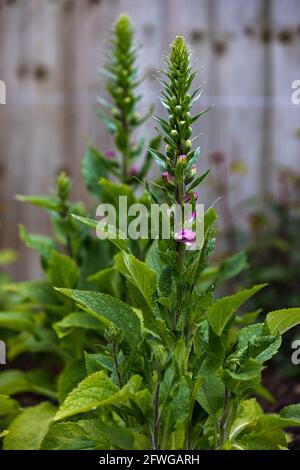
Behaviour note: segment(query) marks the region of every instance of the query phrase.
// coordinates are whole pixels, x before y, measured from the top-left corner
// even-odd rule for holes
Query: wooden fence
[[[199,79],[207,79],[201,106],[213,103],[214,109],[201,122],[202,167],[207,168],[209,153],[223,151],[236,168],[248,167],[246,176],[239,170],[231,177],[234,187],[231,196],[233,203],[258,195],[266,196],[275,186],[275,170],[278,165],[288,165],[299,170],[300,139],[296,137],[296,130],[300,125],[299,115],[300,105],[293,105],[291,99],[293,80],[300,79],[300,0],[0,0],[0,79],[7,83],[7,105],[0,105],[0,158],[1,246],[20,249],[19,263],[14,267],[14,275],[19,278],[39,276],[38,260],[29,250],[22,248],[18,238],[17,224],[23,222],[31,232],[47,233],[48,227],[46,219],[41,210],[23,205],[13,200],[15,193],[47,193],[59,170],[65,168],[74,179],[74,199],[87,198],[80,177],[80,165],[88,139],[103,150],[110,149],[110,139],[94,112],[96,99],[103,88],[103,80],[98,71],[110,26],[120,12],[128,12],[133,20],[139,41],[144,45],[139,59],[147,77],[143,85],[145,96],[143,108],[158,95],[158,83],[153,76],[174,36],[183,34],[191,46],[200,72]],[[147,130],[148,134],[154,131],[151,122]]]

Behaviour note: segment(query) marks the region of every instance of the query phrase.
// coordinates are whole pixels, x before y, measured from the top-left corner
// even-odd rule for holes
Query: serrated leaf
[[[81,328],[87,330],[92,330],[102,332],[102,324],[95,318],[91,316],[85,312],[74,312],[65,316],[60,322],[56,322],[53,326],[59,338],[63,338],[71,332],[73,328]]]
[[[55,414],[56,409],[51,403],[45,402],[33,407],[27,408],[11,422],[8,428],[9,433],[4,437],[3,444],[3,450],[39,450],[43,439],[47,432]]]
[[[114,257],[116,266],[122,275],[137,288],[149,307],[152,308],[154,301],[154,295],[157,289],[157,275],[155,271],[150,268],[147,264],[139,260],[132,255],[122,251]]]
[[[112,324],[121,329],[124,335],[124,340],[128,342],[133,348],[141,339],[141,324],[139,318],[131,307],[117,299],[109,295],[102,293],[90,291],[85,291],[66,289],[58,289],[59,292],[71,298],[76,302],[87,309],[88,312],[105,325],[108,326]]]
[[[94,410],[100,407],[108,405],[122,403],[139,389],[141,382],[141,378],[137,376],[132,377],[126,385],[121,390],[116,386],[106,374],[104,371],[99,371],[87,377],[73,390],[69,394],[66,399],[57,412],[54,419],[56,421],[72,416]]]
[[[278,310],[268,313],[266,319],[265,323],[267,324],[270,329],[271,334],[275,334],[278,333],[282,335],[287,331],[300,323],[300,308],[290,308],[288,309],[282,309]]]
[[[249,289],[246,289],[235,294],[230,296],[224,297],[217,301],[208,309],[207,313],[207,317],[210,324],[215,333],[220,336],[228,323],[234,316],[238,308],[256,293],[264,287],[265,287],[265,284],[261,284],[253,287]]]
[[[89,450],[94,449],[95,444],[91,436],[87,435],[86,432],[80,424],[73,422],[62,422],[51,426],[43,441],[41,445],[41,450]]]

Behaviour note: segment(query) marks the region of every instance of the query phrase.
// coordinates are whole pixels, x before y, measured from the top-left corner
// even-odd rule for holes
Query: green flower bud
[[[120,111],[116,108],[115,107],[111,109],[111,115],[115,118],[119,118],[120,116]]]
[[[191,147],[192,147],[192,143],[191,140],[187,140],[184,145],[184,149],[186,152],[190,151]]]
[[[170,133],[170,135],[173,139],[177,141],[179,137],[179,134],[177,130],[173,129]]]

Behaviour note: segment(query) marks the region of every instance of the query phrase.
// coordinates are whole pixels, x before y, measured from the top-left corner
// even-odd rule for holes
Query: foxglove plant
[[[77,303],[84,318],[90,315],[105,328],[99,353],[86,355],[87,377],[72,390],[61,404],[41,445],[42,449],[56,449],[63,448],[122,449],[287,449],[287,438],[283,429],[300,424],[300,405],[291,405],[284,408],[279,415],[265,415],[256,398],[257,393],[268,396],[260,384],[264,363],[276,353],[281,343],[281,335],[300,321],[300,308],[270,312],[263,323],[249,324],[249,317],[237,315],[238,308],[265,285],[259,285],[215,301],[212,287],[205,289],[198,283],[214,245],[214,225],[217,215],[212,207],[204,215],[204,243],[200,250],[189,251],[186,246],[193,241],[192,230],[173,235],[170,240],[159,239],[151,245],[145,262],[140,261],[131,253],[129,244],[115,242],[120,252],[114,257],[115,268],[124,278],[130,298],[128,303],[104,293],[67,289],[57,290]],[[151,150],[162,172],[162,201],[166,197],[182,206],[187,194],[191,196],[188,200],[192,207],[195,203],[194,188],[204,178],[189,174],[200,152],[192,149],[190,124],[196,119],[188,114],[197,93],[188,94],[194,75],[190,69],[190,55],[183,38],[176,38],[171,47],[163,93],[163,101],[169,112],[169,121],[159,120],[165,134],[166,148],[165,154]],[[11,442],[8,436],[3,443]]]
[[[261,375],[265,362],[277,352],[284,332],[300,322],[300,309],[295,308],[268,313],[264,322],[251,324],[252,315],[237,315],[238,308],[265,285],[258,285],[215,301],[213,286],[203,287],[202,275],[214,246],[216,213],[212,207],[204,213],[204,242],[199,250],[188,250],[195,237],[196,197],[195,189],[207,174],[196,177],[195,166],[200,151],[192,148],[191,125],[200,115],[191,115],[192,107],[200,91],[190,92],[194,76],[190,64],[190,55],[183,38],[178,37],[172,45],[163,82],[163,103],[169,114],[168,121],[156,117],[164,132],[166,150],[163,154],[152,147],[149,151],[161,170],[161,185],[148,186],[148,198],[179,205],[183,221],[182,228],[174,229],[170,239],[159,238],[152,243],[144,262],[133,255],[131,242],[125,239],[110,239],[117,252],[112,266],[97,272],[97,290],[84,290],[86,286],[75,285],[73,264],[59,262],[49,270],[57,288],[54,292],[61,303],[61,320],[58,329],[62,334],[78,334],[72,338],[79,358],[86,367],[79,372],[75,364],[65,370],[59,382],[58,406],[55,397],[21,411],[15,401],[7,396],[9,378],[0,379],[0,390],[7,395],[0,398],[0,416],[5,416],[0,429],[4,449],[156,449],[285,449],[289,443],[284,428],[300,425],[300,405],[291,405],[284,408],[279,415],[265,415],[255,396],[259,394],[269,397],[261,385]],[[79,341],[83,331],[94,331],[95,341],[87,352]],[[116,274],[124,289],[118,290],[112,281],[110,293],[108,287],[112,274]],[[77,215],[72,218],[95,228],[96,222]],[[184,220],[184,203],[191,207],[190,220]],[[33,295],[27,285],[28,298]],[[15,394],[16,387],[9,389]]]
[[[113,135],[115,149],[110,150],[103,154],[90,146],[83,162],[83,173],[87,186],[96,196],[103,195],[99,179],[111,174],[124,184],[135,185],[146,176],[151,164],[151,154],[147,152],[143,164],[136,165],[137,159],[141,157],[144,150],[144,139],[140,138],[135,142],[137,129],[146,122],[152,111],[152,106],[144,117],[140,115],[137,108],[142,96],[135,91],[141,83],[136,62],[138,49],[135,43],[133,27],[127,15],[123,14],[119,17],[114,26],[111,39],[107,62],[104,71],[106,79],[106,88],[111,101],[99,97],[99,103],[103,106],[97,112],[109,131]],[[150,143],[151,147],[158,148],[161,140],[156,136]],[[90,172],[93,167],[93,173]]]

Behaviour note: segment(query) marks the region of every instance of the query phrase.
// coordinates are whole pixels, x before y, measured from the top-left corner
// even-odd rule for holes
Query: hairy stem
[[[152,445],[154,450],[159,450],[160,445],[159,444],[159,437],[160,417],[159,412],[160,390],[160,369],[158,369],[158,377],[155,391],[154,402],[153,400],[154,408],[153,430],[152,437]]]

